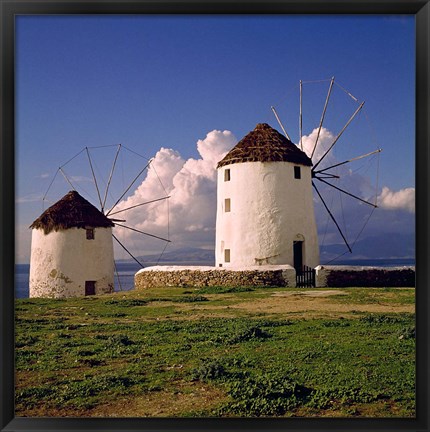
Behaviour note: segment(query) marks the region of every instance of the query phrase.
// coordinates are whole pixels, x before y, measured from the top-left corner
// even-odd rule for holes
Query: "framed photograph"
[[[429,192],[429,39],[430,11],[428,1],[353,2],[191,2],[28,2],[1,0],[1,103],[2,107],[0,212],[1,338],[1,430],[307,430],[429,430],[428,326]]]

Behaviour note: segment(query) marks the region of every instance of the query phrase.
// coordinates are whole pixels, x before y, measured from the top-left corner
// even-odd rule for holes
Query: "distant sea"
[[[134,289],[134,275],[140,268],[137,263],[116,263],[119,279],[115,273],[115,291],[128,291]],[[364,260],[360,260],[336,261],[333,265],[371,266],[389,267],[404,266],[415,266],[415,259],[386,259]],[[29,294],[29,264],[16,264],[15,279],[15,286],[16,290],[15,295],[16,298],[28,298]],[[163,262],[158,265],[187,265],[191,266],[196,265],[211,265],[211,263],[203,262]],[[155,265],[155,263],[145,263],[145,266]]]

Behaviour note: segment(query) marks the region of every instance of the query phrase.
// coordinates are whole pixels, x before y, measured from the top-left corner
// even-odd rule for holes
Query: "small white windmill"
[[[51,297],[58,298],[108,293],[114,291],[114,279],[115,265],[113,239],[143,268],[143,265],[118,238],[113,232],[118,229],[125,229],[160,241],[164,244],[163,253],[170,240],[168,230],[166,237],[155,235],[125,224],[126,220],[111,217],[118,214],[127,214],[127,210],[161,201],[167,201],[168,197],[160,181],[162,195],[155,199],[141,202],[130,207],[119,205],[133,185],[151,165],[152,160],[146,160],[143,168],[139,163],[138,173],[131,173],[132,180],[118,198],[108,199],[119,155],[125,149],[133,153],[133,159],[140,155],[122,145],[118,145],[105,186],[104,194],[101,193],[101,176],[97,178],[95,172],[97,165],[91,156],[91,147],[86,147],[58,169],[44,197],[45,199],[58,173],[62,173],[68,185],[73,189],[43,212],[32,224],[32,238],[30,268],[30,297]],[[64,167],[81,154],[86,155],[89,169],[92,176],[92,183],[96,190],[100,208],[99,209],[78,192],[78,180],[87,177],[67,176]],[[108,211],[106,208],[109,201],[111,201]],[[84,164],[79,160],[79,167]]]

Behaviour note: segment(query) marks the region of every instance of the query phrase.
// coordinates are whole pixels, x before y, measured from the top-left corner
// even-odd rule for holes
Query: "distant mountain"
[[[388,259],[415,258],[415,238],[414,234],[385,233],[380,235],[367,237],[359,241],[354,245],[352,254],[347,253],[341,257],[343,260],[352,259]],[[345,244],[334,244],[332,245],[325,245],[320,248],[321,261],[334,258],[347,250]]]
[[[186,248],[182,248],[170,251],[164,253],[160,260],[160,255],[145,255],[137,258],[143,262],[176,263],[194,263],[205,264],[213,266],[215,263],[215,251],[205,249],[189,247],[184,247]]]
[[[415,258],[415,239],[414,234],[399,234],[395,233],[385,234],[367,237],[359,241],[354,245],[352,254],[346,253],[341,257],[342,261],[353,260],[370,260]],[[158,263],[162,264],[169,263],[195,265],[204,265],[215,266],[215,250],[187,247],[165,252],[160,259],[159,254],[138,256],[138,260],[144,263]],[[320,254],[321,262],[327,262],[332,259],[336,258],[348,250],[344,244],[333,244],[320,246]]]

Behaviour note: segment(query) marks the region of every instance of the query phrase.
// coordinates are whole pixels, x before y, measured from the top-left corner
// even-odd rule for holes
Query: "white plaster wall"
[[[295,282],[295,277],[296,275],[295,270],[292,266],[288,265],[275,265],[241,266],[230,266],[227,270],[225,267],[201,266],[191,266],[169,265],[157,265],[155,266],[151,266],[140,269],[134,274],[136,275],[147,272],[155,271],[166,272],[175,272],[187,270],[192,271],[198,272],[221,271],[236,271],[236,272],[257,270],[258,271],[274,271],[281,270],[285,275],[289,275],[288,279],[292,277]]]
[[[32,229],[32,237],[30,272],[30,297],[46,297],[59,298],[79,296],[85,296],[85,281],[96,281],[96,294],[112,292],[114,288],[114,263],[112,233],[112,228],[94,228],[95,238],[91,240],[86,240],[86,230],[81,228],[74,228],[58,231],[53,231],[45,235],[42,229]]]
[[[326,268],[328,267],[319,265],[315,268],[316,272],[315,277],[315,287],[327,287],[327,279],[328,273],[332,270],[330,270]]]
[[[313,202],[313,195],[311,179],[311,167],[301,166],[301,179],[294,179],[294,166],[300,166],[287,162],[247,162],[223,166],[218,169],[216,235],[216,266],[248,266],[269,264],[276,265],[286,264],[293,265],[293,241],[300,237],[304,238],[303,264],[315,268],[319,263],[319,249]],[[224,249],[230,249],[230,264],[224,261]],[[225,212],[225,198],[230,198],[231,212]],[[230,169],[230,181],[224,181],[224,173],[225,169]]]

